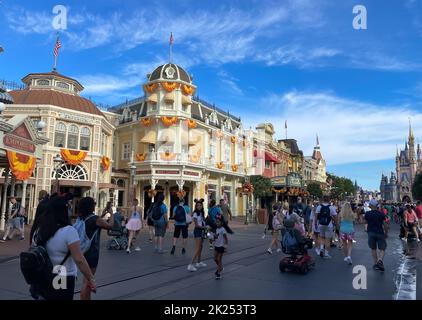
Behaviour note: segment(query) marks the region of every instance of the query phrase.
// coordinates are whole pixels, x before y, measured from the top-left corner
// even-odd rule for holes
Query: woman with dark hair
[[[73,300],[75,284],[78,267],[84,276],[84,280],[89,290],[95,292],[96,288],[94,277],[85,258],[81,252],[79,236],[75,228],[71,226],[66,201],[60,197],[55,197],[48,202],[44,212],[42,212],[30,233],[33,234],[32,245],[45,245],[49,257],[53,266],[62,265],[66,271],[66,284],[65,288],[55,289],[50,283],[48,287],[31,287],[31,294],[36,300],[40,296],[47,300]]]
[[[165,252],[162,248],[163,243],[163,239],[165,235],[166,230],[168,227],[168,221],[167,208],[165,204],[163,203],[164,199],[164,195],[161,191],[156,195],[152,210],[152,216],[154,221],[155,235],[155,252],[161,254]],[[156,219],[153,217],[157,216],[160,218]],[[154,214],[156,211],[157,215]]]
[[[84,254],[92,273],[95,274],[98,264],[99,259],[100,243],[100,237],[101,229],[109,230],[113,228],[114,222],[113,216],[107,221],[94,214],[96,204],[94,199],[90,197],[84,197],[79,202],[79,218],[85,222],[85,229],[87,237],[91,240],[91,245],[87,251]],[[80,293],[81,300],[91,300],[91,291],[89,287],[89,283],[85,280]]]
[[[192,259],[191,264],[189,264],[187,270],[190,271],[197,271],[197,268],[208,266],[201,261],[201,256],[203,245],[203,237],[205,230],[205,215],[203,205],[204,199],[199,200],[195,200],[195,207],[192,218],[194,223],[195,253]],[[196,264],[194,264],[196,260]]]
[[[216,201],[215,199],[211,199],[208,210],[208,215],[206,219],[206,223],[211,229],[214,234],[217,228],[216,223],[216,217],[223,214],[222,213],[221,208],[216,205]],[[211,238],[209,241],[209,249],[213,251],[213,246]]]

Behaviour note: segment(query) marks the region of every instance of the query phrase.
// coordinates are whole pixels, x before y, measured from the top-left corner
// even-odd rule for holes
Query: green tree
[[[328,173],[327,175],[327,179],[332,181],[330,194],[331,198],[336,199],[343,200],[348,196],[350,196],[354,194],[356,190],[356,188],[354,184],[350,179],[343,177],[339,177],[333,174]]]
[[[418,200],[422,200],[422,174],[417,174],[415,178],[414,182],[412,186],[412,194],[414,199]]]
[[[307,190],[310,194],[312,196],[319,198],[321,198],[323,194],[321,187],[322,186],[318,183],[312,182],[307,186]]]
[[[255,199],[259,198],[263,198],[272,196],[272,188],[271,179],[259,175],[255,175],[250,177],[250,183],[253,185],[254,189],[254,195]]]

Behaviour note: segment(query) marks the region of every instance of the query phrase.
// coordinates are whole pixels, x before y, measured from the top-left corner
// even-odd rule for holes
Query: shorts
[[[13,229],[21,229],[22,224],[21,223],[21,218],[19,217],[15,217],[17,218],[9,219],[8,222],[8,226]]]
[[[147,225],[150,226],[154,226],[154,223],[152,219],[148,218],[147,219]]]
[[[154,222],[155,234],[156,237],[164,237],[165,235],[166,230],[166,226],[164,222]]]
[[[188,238],[188,227],[185,225],[175,225],[174,228],[174,238],[178,238],[180,237],[180,233],[182,233],[182,238],[184,239]]]
[[[225,252],[225,248],[223,247],[215,247],[215,252],[222,254]]]
[[[378,246],[379,251],[380,250],[385,251],[387,244],[384,234],[368,233],[368,245],[370,249],[375,250],[376,250]]]
[[[355,239],[355,235],[354,232],[348,233],[346,233],[340,232],[340,236],[341,240],[346,241],[353,241]]]
[[[319,236],[326,239],[334,237],[333,236],[333,227],[323,225],[319,225],[318,227],[319,231]]]
[[[204,233],[204,229],[199,228],[195,228],[193,234],[194,232],[194,238],[203,238]]]

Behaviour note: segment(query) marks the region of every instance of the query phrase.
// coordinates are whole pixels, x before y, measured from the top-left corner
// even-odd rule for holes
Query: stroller
[[[114,213],[114,225],[112,229],[108,230],[107,234],[113,238],[109,240],[107,244],[107,249],[112,250],[126,250],[128,246],[128,232],[127,230],[122,224],[123,217],[118,213]]]
[[[315,268],[315,261],[307,252],[308,249],[312,249],[313,245],[312,239],[305,238],[301,235],[299,231],[294,228],[294,222],[288,218],[284,222],[284,228],[281,230],[282,234],[282,240],[281,242],[283,253],[289,255],[281,259],[279,266],[280,272],[285,272],[289,270],[299,272],[306,275],[310,268]]]

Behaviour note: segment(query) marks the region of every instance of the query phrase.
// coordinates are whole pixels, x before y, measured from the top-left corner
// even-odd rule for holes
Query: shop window
[[[69,129],[68,134],[67,148],[72,149],[78,149],[78,142],[79,130],[77,126],[75,125],[70,125]]]
[[[66,133],[66,127],[64,123],[63,123],[60,122],[56,124],[55,132],[54,145],[55,147],[59,147],[61,148],[65,147]]]
[[[80,149],[83,150],[89,150],[90,146],[90,129],[86,127],[84,127],[81,129],[80,142]]]

